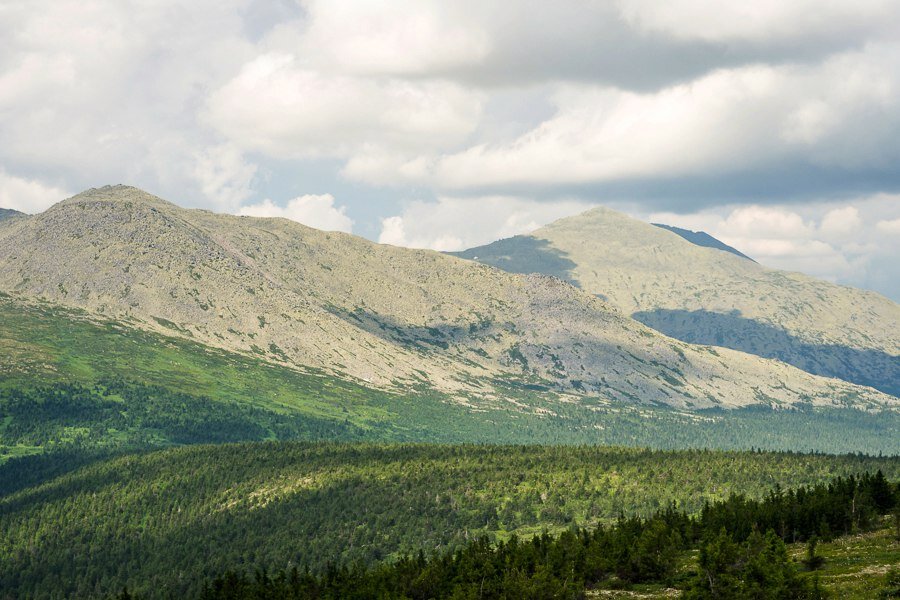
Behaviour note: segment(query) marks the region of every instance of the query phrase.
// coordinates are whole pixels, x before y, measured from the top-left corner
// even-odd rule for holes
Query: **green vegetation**
[[[620,517],[613,525],[588,528],[573,527],[554,537],[546,533],[525,541],[516,537],[494,544],[482,536],[454,551],[403,557],[396,561],[370,567],[331,564],[319,575],[295,566],[271,578],[264,569],[248,576],[244,567],[226,572],[204,587],[200,595],[203,600],[257,599],[336,599],[398,598],[407,599],[474,598],[585,598],[587,590],[627,588],[637,584],[673,586],[684,591],[682,597],[691,600],[819,599],[831,597],[817,573],[803,574],[796,561],[791,560],[785,541],[864,530],[879,526],[879,517],[895,507],[897,493],[880,471],[786,492],[777,489],[757,501],[735,494],[724,501],[707,504],[696,518],[671,506],[644,519]],[[696,560],[685,560],[685,554],[696,550]],[[900,556],[900,548],[894,548],[894,557]],[[678,569],[686,562],[692,566]]]
[[[900,459],[757,452],[669,451],[552,446],[467,446],[275,443],[207,446],[197,445],[91,461],[70,472],[46,456],[19,458],[0,466],[0,548],[0,587],[15,596],[100,596],[120,591],[126,584],[132,592],[181,595],[199,591],[204,579],[238,567],[249,572],[262,567],[274,573],[295,566],[321,574],[330,563],[370,565],[423,551],[457,550],[483,535],[492,543],[549,532],[552,536],[573,528],[615,523],[621,514],[646,518],[674,504],[677,510],[702,516],[704,503],[719,501],[738,491],[750,499],[763,497],[777,484],[785,488],[819,483],[837,476],[881,469],[892,481],[900,476]],[[31,486],[16,485],[22,473],[43,472]],[[858,527],[863,528],[870,514],[860,509]],[[844,531],[831,524],[833,535]]]
[[[870,413],[853,410],[791,410],[750,409],[685,412],[665,407],[610,404],[590,397],[564,402],[550,392],[508,382],[501,398],[465,403],[421,389],[404,396],[371,389],[333,377],[281,367],[250,356],[216,350],[187,340],[166,337],[45,304],[25,304],[0,295],[0,459],[62,447],[144,448],[186,443],[274,439],[524,443],[565,444],[608,444],[665,448],[691,447],[784,449],[837,452],[900,453],[900,415],[894,412]]]

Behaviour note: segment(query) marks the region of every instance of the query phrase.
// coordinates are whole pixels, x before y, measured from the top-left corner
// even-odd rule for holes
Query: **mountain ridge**
[[[25,213],[11,209],[4,208],[0,208],[0,221],[12,218],[21,216],[25,216]]]
[[[4,223],[0,236],[0,291],[51,301],[125,321],[131,325],[188,338],[218,348],[252,354],[278,364],[319,369],[381,389],[436,389],[464,402],[516,403],[502,388],[506,384],[573,397],[594,396],[608,402],[647,403],[693,408],[810,403],[819,405],[894,406],[895,400],[871,390],[812,376],[779,363],[729,351],[696,347],[664,337],[627,317],[606,302],[547,275],[517,276],[438,253],[379,245],[348,234],[323,232],[283,219],[259,219],[185,209],[125,185],[88,190],[35,216]]]
[[[517,273],[539,272],[555,274],[586,291],[606,299],[623,311],[666,335],[692,343],[714,345],[781,360],[810,372],[871,386],[900,396],[900,306],[877,293],[824,282],[801,274],[774,270],[726,252],[698,246],[674,233],[601,206],[576,216],[564,218],[526,235],[518,236],[454,254]]]
[[[737,256],[756,262],[755,260],[733,247],[703,231],[694,231],[665,224],[659,223],[650,223],[655,226],[673,232],[694,244],[703,247],[707,247],[729,252]]]

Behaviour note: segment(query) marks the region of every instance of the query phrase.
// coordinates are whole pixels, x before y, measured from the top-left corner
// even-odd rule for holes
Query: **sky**
[[[699,0],[505,1],[231,0],[5,0],[0,6],[0,206],[34,213],[86,188],[116,183],[135,185],[180,205],[238,214],[286,217],[319,228],[351,232],[383,243],[457,251],[523,232],[602,203],[645,220],[707,231],[762,263],[880,292],[900,302],[900,2],[890,0],[769,0],[708,2]]]

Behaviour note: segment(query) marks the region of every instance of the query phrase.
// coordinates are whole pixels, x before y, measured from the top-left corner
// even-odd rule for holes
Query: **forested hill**
[[[859,573],[864,589],[820,577],[819,570],[833,558],[823,556],[819,542],[877,527],[882,516],[897,508],[898,492],[879,472],[788,491],[774,490],[762,500],[748,500],[738,494],[706,506],[697,518],[670,506],[648,518],[620,518],[614,525],[571,529],[554,538],[545,533],[523,542],[516,537],[493,546],[484,536],[451,553],[405,557],[394,563],[370,568],[333,566],[319,576],[293,569],[272,576],[261,570],[250,576],[240,569],[224,574],[202,589],[201,600],[269,600],[403,598],[455,599],[460,598],[498,599],[529,598],[582,599],[602,589],[604,595],[641,585],[643,598],[670,597],[677,589],[685,600],[822,600],[836,593],[844,600],[859,598],[870,600],[878,587],[879,598],[896,597],[900,574],[900,514],[897,519],[893,553],[869,556],[853,547],[853,540],[840,540],[857,561],[868,561],[868,571]],[[801,561],[792,560],[785,542],[806,541],[806,551]]]
[[[620,514],[648,517],[674,503],[679,510],[698,515],[705,502],[725,499],[734,492],[761,499],[777,484],[786,489],[879,469],[891,480],[900,479],[900,458],[747,452],[656,451],[583,447],[382,445],[264,443],[189,447],[111,458],[0,496],[0,587],[14,597],[97,597],[118,592],[123,587],[155,598],[199,592],[204,578],[232,569],[281,571],[295,565],[321,574],[329,562],[374,564],[407,553],[460,548],[482,534],[492,541],[505,540],[514,532],[523,540],[544,530],[554,533],[573,527],[615,522]],[[14,481],[35,468],[41,457],[11,461],[0,467],[0,481]]]

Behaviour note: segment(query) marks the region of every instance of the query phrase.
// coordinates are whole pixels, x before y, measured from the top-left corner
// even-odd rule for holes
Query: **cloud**
[[[194,175],[203,193],[207,198],[214,199],[217,205],[224,208],[232,208],[237,206],[251,195],[251,186],[258,169],[256,165],[246,162],[242,154],[232,145],[225,144],[209,148],[197,155],[194,170]]]
[[[631,200],[643,213],[662,209],[706,218],[755,249],[781,264],[888,290],[899,279],[894,261],[871,245],[893,248],[895,211],[857,195],[896,194],[900,188],[900,6],[891,0],[809,0],[718,3],[714,12],[701,0],[520,1],[513,7],[499,0],[393,0],[310,0],[264,3],[241,0],[156,1],[122,0],[37,0],[10,4],[0,11],[0,163],[4,181],[25,182],[33,194],[17,184],[16,199],[36,211],[57,193],[123,181],[185,204],[235,212],[298,188],[331,190],[362,230],[405,244],[446,248],[485,242],[519,229],[502,218],[525,212],[540,224],[565,197],[577,204]],[[434,198],[432,203],[399,205],[403,198]],[[760,230],[736,235],[743,218]],[[766,217],[765,206],[799,215]],[[465,198],[491,199],[481,207]]]
[[[244,149],[260,151],[279,158],[297,158],[323,156],[345,157],[374,148],[408,152],[431,151],[460,143],[475,129],[481,112],[482,96],[454,84],[437,81],[378,80],[323,73],[304,67],[293,54],[265,54],[246,64],[237,76],[212,95],[208,104],[207,121],[227,138]]]
[[[385,75],[426,75],[482,62],[489,52],[491,43],[490,34],[478,19],[478,14],[463,2],[458,4],[428,0],[397,0],[389,3],[366,0],[313,0],[306,3],[308,26],[296,31],[289,25],[274,32],[268,42],[300,46],[304,56],[318,55],[319,62],[350,72]]]
[[[0,162],[9,173],[63,181],[71,190],[122,181],[142,185],[169,196],[209,206],[218,206],[216,199],[205,197],[197,163],[223,142],[196,125],[195,110],[211,86],[224,79],[251,46],[242,38],[241,0],[200,0],[186,4],[168,0],[150,3],[133,2],[54,0],[11,4],[0,12]]]
[[[654,213],[642,215],[649,220],[707,232],[747,254],[766,266],[805,273],[831,281],[878,290],[893,298],[900,298],[900,282],[894,257],[900,253],[900,196],[880,194],[870,197],[852,198],[837,202],[815,202],[791,206],[750,206],[714,209],[692,214]],[[884,215],[897,216],[892,220],[883,219]]]
[[[588,210],[592,204],[580,201],[563,199],[546,203],[527,198],[503,196],[488,196],[484,197],[441,197],[435,202],[418,201],[409,203],[401,214],[383,219],[379,242],[406,247],[425,248],[443,251],[457,251],[528,232],[559,218]]]
[[[45,210],[54,204],[74,194],[54,186],[48,186],[38,181],[20,178],[9,175],[0,168],[0,208],[7,208],[27,213],[37,213]]]
[[[827,236],[846,236],[858,232],[862,225],[862,221],[859,214],[859,210],[854,205],[830,210],[824,215],[819,226],[821,233]]]
[[[593,85],[565,85],[555,94],[556,114],[510,142],[479,144],[461,152],[445,156],[435,163],[434,178],[438,185],[457,188],[536,184],[546,186],[673,177],[699,177],[764,169],[777,171],[786,163],[853,170],[892,169],[900,158],[900,148],[890,142],[900,134],[900,44],[837,55],[820,65],[754,65],[716,71],[696,80],[647,94]]]
[[[346,206],[334,206],[335,198],[329,194],[322,195],[305,195],[289,200],[284,207],[275,204],[269,198],[257,204],[244,206],[239,209],[238,214],[247,216],[272,218],[277,217],[289,219],[317,229],[332,231],[352,232],[353,222],[346,214]]]
[[[900,218],[890,220],[883,220],[878,222],[876,228],[881,232],[894,235],[900,235]]]
[[[729,215],[718,227],[735,237],[752,237],[760,235],[773,236],[788,238],[797,238],[808,237],[816,230],[811,224],[804,222],[803,218],[797,213],[777,207],[747,206],[735,209]]]
[[[651,0],[618,0],[617,4],[626,20],[635,27],[645,32],[666,34],[681,39],[712,41],[741,41],[764,42],[827,35],[839,35],[846,37],[858,31],[870,33],[885,30],[885,24],[900,17],[900,6],[890,0],[860,0],[856,2],[829,0],[793,0],[789,3],[778,0],[756,0],[752,2],[718,2],[714,10],[703,0],[670,0],[666,2]]]

